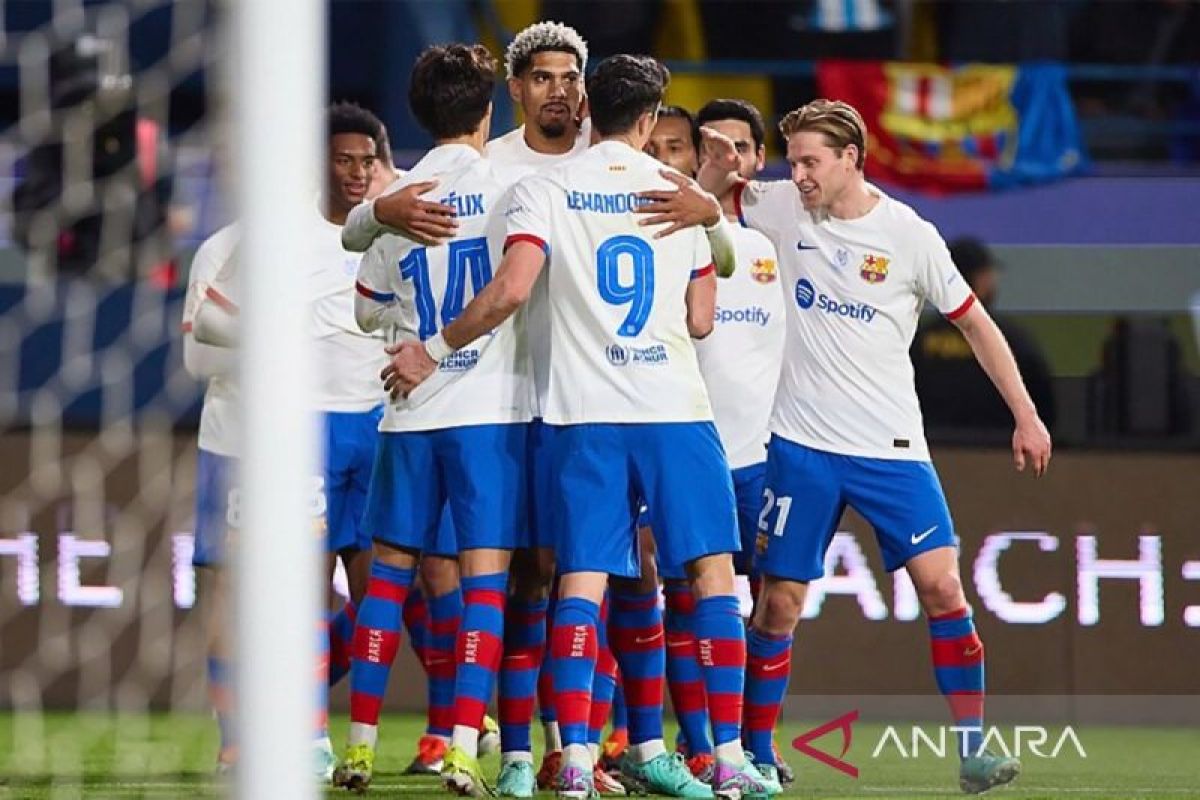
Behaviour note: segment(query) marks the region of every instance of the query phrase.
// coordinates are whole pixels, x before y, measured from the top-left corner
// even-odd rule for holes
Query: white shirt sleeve
[[[921,220],[915,232],[916,254],[915,272],[918,292],[948,318],[953,319],[965,312],[974,300],[972,291],[953,262],[944,240],[930,223]]]
[[[372,244],[360,261],[355,288],[355,317],[360,329],[367,333],[396,324],[399,309],[391,279],[395,261],[395,248],[390,239],[382,239]]]
[[[786,222],[791,213],[795,198],[796,189],[792,181],[750,181],[734,187],[734,203],[738,218],[743,227],[753,228],[762,232],[773,240],[781,220]]]
[[[551,230],[551,205],[554,189],[553,184],[539,176],[535,175],[522,180],[514,187],[506,214],[507,223],[505,249],[517,241],[526,241],[538,245],[549,256],[549,242]]]
[[[229,245],[234,239],[231,231],[222,230],[205,241],[196,252],[190,267],[188,283],[181,326],[183,337],[183,357],[185,369],[193,377],[199,380],[205,380],[212,377],[232,375],[236,370],[236,355],[228,349],[197,341],[194,332],[198,313],[205,299],[209,286],[223,265],[232,256],[232,249]]]

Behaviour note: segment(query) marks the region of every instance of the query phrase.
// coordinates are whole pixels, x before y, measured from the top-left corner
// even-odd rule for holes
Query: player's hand
[[[726,135],[708,126],[701,126],[699,130],[701,137],[700,163],[723,172],[737,172],[740,164],[734,141]]]
[[[654,190],[639,192],[638,197],[648,201],[637,207],[636,213],[649,215],[638,223],[643,226],[659,225],[670,222],[670,226],[655,234],[653,238],[662,238],[685,228],[697,225],[711,226],[719,222],[722,212],[719,201],[712,195],[705,191],[693,180],[675,171],[663,169],[659,174],[677,186],[677,190]]]
[[[1035,413],[1018,420],[1013,436],[1012,443],[1014,463],[1018,471],[1023,471],[1028,463],[1036,476],[1041,477],[1048,467],[1052,452],[1052,443],[1050,434],[1042,421]]]
[[[438,186],[438,181],[432,180],[412,184],[392,193],[378,197],[374,202],[374,211],[376,219],[383,224],[401,231],[410,239],[427,246],[437,246],[456,236],[458,225],[453,207],[442,203],[421,199],[420,195]]]
[[[406,341],[386,347],[386,352],[392,357],[381,373],[381,377],[384,382],[384,387],[393,400],[405,397],[436,370],[437,364],[428,354],[422,342]]]

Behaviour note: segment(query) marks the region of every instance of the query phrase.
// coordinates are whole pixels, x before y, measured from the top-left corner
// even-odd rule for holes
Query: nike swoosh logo
[[[688,641],[667,641],[667,648],[673,648],[688,647],[694,642]]]
[[[982,649],[982,644],[978,644],[973,648],[964,650],[963,657],[972,657],[979,653]]]
[[[635,643],[642,644],[650,643],[662,638],[663,634],[661,631],[649,637],[645,637],[639,636],[635,637]]]
[[[935,525],[929,528],[920,534],[911,534],[910,541],[912,545],[917,545],[919,544],[936,530],[940,526],[935,524]]]
[[[780,669],[785,666],[789,662],[785,661],[782,661],[775,664],[765,665],[762,668],[764,672],[771,672],[776,671]]]
[[[820,248],[817,246],[804,244],[801,240],[797,244],[797,250],[801,251],[808,250],[816,250]]]

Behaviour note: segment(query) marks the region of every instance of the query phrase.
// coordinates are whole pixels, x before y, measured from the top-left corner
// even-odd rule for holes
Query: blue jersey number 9
[[[486,237],[452,241],[448,247],[448,273],[440,312],[441,324],[443,328],[455,320],[462,312],[464,303],[466,276],[470,274],[473,295],[478,293],[490,282],[492,275]],[[438,330],[437,320],[438,314],[430,284],[427,248],[413,248],[399,264],[402,278],[413,281],[419,323],[418,334],[422,341],[431,338]]]
[[[652,309],[654,294],[654,255],[650,244],[637,236],[621,235],[606,239],[597,250],[597,281],[599,293],[603,300],[613,305],[631,305],[628,314],[617,330],[618,336],[635,337],[640,333],[647,321]],[[632,283],[625,285],[620,280],[620,265],[622,257],[627,257],[632,267]]]

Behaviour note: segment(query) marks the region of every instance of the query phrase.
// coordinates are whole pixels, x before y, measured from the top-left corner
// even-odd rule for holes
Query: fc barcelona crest
[[[882,283],[887,277],[890,259],[881,256],[871,255],[867,255],[864,259],[860,267],[860,277],[865,281],[872,284]]]
[[[751,265],[751,276],[756,282],[763,283],[769,283],[774,282],[777,278],[777,268],[775,259],[761,258],[759,259],[754,259]]]

